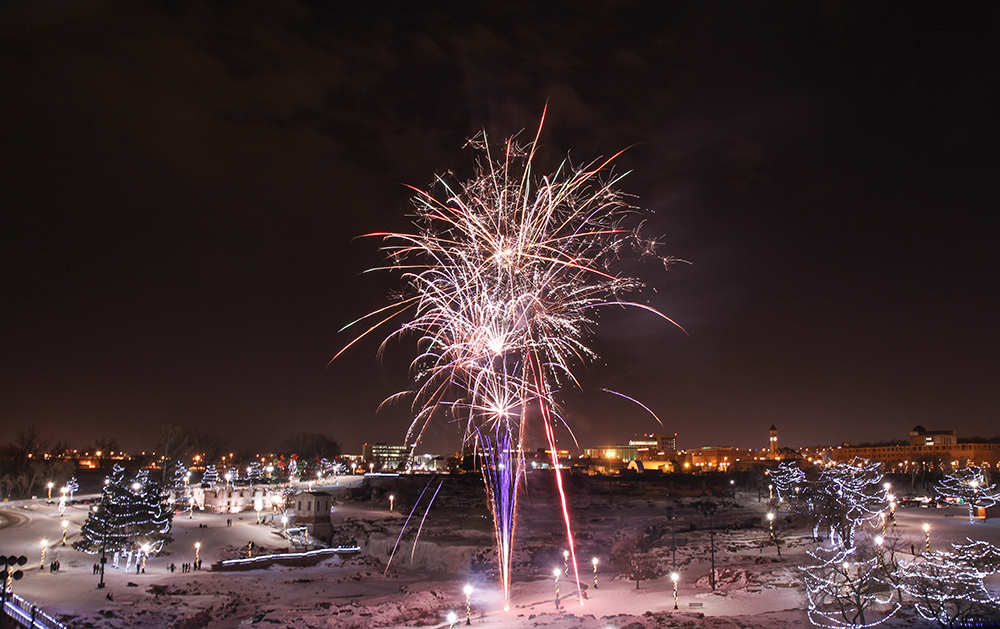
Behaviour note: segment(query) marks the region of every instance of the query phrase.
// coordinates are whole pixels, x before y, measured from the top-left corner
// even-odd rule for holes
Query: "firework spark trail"
[[[524,480],[524,453],[529,440],[542,434],[554,454],[553,461],[569,543],[573,547],[568,508],[558,464],[554,420],[561,419],[552,393],[566,383],[579,387],[572,369],[597,357],[587,343],[596,324],[594,312],[605,305],[631,306],[663,315],[648,306],[627,301],[621,297],[644,287],[638,279],[619,275],[611,267],[628,247],[644,258],[655,255],[656,241],[642,239],[625,221],[638,212],[615,187],[622,176],[604,176],[615,156],[578,168],[565,161],[551,176],[534,177],[532,167],[545,115],[532,142],[522,147],[511,137],[503,146],[503,154],[495,160],[484,132],[468,143],[482,153],[473,179],[458,183],[438,176],[431,191],[414,190],[415,232],[369,234],[383,239],[390,264],[383,268],[401,271],[407,292],[400,300],[354,322],[370,327],[357,338],[406,313],[413,313],[379,347],[380,356],[391,339],[412,334],[417,338],[418,355],[409,366],[415,385],[408,395],[415,415],[405,442],[417,444],[434,417],[445,414],[462,422],[465,438],[483,457],[482,471],[494,524],[505,606],[509,605],[511,561],[519,492]],[[538,401],[543,430],[529,429],[529,410]],[[667,266],[672,259],[655,256]]]
[[[424,523],[429,512],[440,490],[443,485],[443,481],[440,481],[434,493],[431,497],[426,508],[417,531],[411,551],[411,564],[413,562],[418,541],[421,534]]]
[[[402,539],[402,537],[405,531],[423,496],[433,480],[433,477],[424,488],[407,517],[396,541],[394,547],[386,564],[384,574],[386,574]],[[414,540],[414,547],[416,543]],[[438,488],[440,490],[440,484]]]

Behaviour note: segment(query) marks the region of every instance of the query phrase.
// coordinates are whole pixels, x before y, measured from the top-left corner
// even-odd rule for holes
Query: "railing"
[[[257,557],[241,559],[225,560],[216,565],[223,569],[251,569],[259,567],[265,567],[272,563],[292,562],[301,560],[318,562],[329,556],[341,554],[355,554],[362,550],[359,546],[344,546],[340,547],[319,549],[305,552],[262,555]]]
[[[7,592],[3,610],[6,616],[21,626],[31,629],[67,629],[66,625],[61,623],[23,598],[11,592]]]

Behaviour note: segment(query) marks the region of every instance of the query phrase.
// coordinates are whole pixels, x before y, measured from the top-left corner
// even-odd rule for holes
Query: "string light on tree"
[[[559,578],[561,574],[561,570],[559,568],[555,568],[553,572],[554,577],[555,595],[555,607],[557,610],[560,609],[560,593]]]
[[[957,470],[940,480],[936,489],[940,495],[954,499],[961,503],[966,504],[968,508],[970,524],[975,523],[975,508],[988,508],[994,506],[1000,498],[996,484],[987,484],[986,478],[981,468],[977,466],[971,465],[970,466]]]
[[[466,600],[466,624],[467,626],[471,625],[471,596],[473,589],[469,583],[464,586],[464,592]]]
[[[820,547],[808,553],[814,560],[813,564],[801,567],[805,580],[808,603],[808,618],[812,624],[827,628],[869,627],[879,624],[891,617],[900,609],[900,604],[893,601],[894,587],[882,579],[884,571],[875,557],[861,557],[858,547],[847,548],[841,542],[829,547]]]
[[[914,602],[914,607],[919,615],[926,620],[935,622],[941,627],[968,626],[996,626],[1000,616],[1000,602],[991,595],[984,580],[988,573],[970,562],[968,551],[982,550],[982,548],[972,548],[976,543],[956,547],[954,552],[927,552],[921,561],[914,561],[900,566],[901,585]]]

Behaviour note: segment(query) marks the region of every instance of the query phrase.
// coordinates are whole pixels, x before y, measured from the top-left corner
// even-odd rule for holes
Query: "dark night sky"
[[[640,408],[592,389],[607,387],[635,396],[655,411],[684,448],[712,444],[763,448],[772,422],[784,446],[905,438],[912,425],[955,430],[962,436],[999,434],[998,339],[1000,81],[1000,3],[835,2],[525,2],[440,4],[385,2],[349,14],[322,0],[21,1],[0,7],[0,288],[0,421],[5,428],[33,425],[78,447],[112,436],[127,448],[152,448],[163,423],[216,431],[237,447],[266,449],[290,430],[326,432],[357,453],[363,441],[401,442],[409,416],[405,407],[374,415],[379,401],[406,386],[407,345],[393,344],[385,361],[376,361],[377,340],[360,343],[327,368],[328,360],[352,338],[338,328],[385,303],[395,278],[361,272],[381,262],[377,241],[353,238],[366,232],[407,229],[408,184],[424,187],[438,171],[470,175],[473,156],[462,142],[483,127],[496,139],[536,126],[546,99],[550,108],[542,143],[550,163],[571,151],[578,163],[631,146],[617,168],[632,171],[620,186],[653,213],[647,231],[662,235],[665,252],[691,262],[664,273],[655,264],[634,268],[651,287],[644,298],[686,328],[687,335],[642,312],[605,312],[595,342],[603,361],[580,371],[588,391],[566,395],[567,416],[584,448],[660,429]],[[456,429],[441,424],[430,433],[427,450],[457,448]]]

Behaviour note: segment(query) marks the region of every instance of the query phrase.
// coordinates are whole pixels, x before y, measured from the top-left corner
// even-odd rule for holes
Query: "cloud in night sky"
[[[407,227],[408,185],[426,186],[437,172],[472,173],[465,140],[483,128],[496,140],[535,126],[547,100],[544,167],[570,156],[577,164],[627,148],[616,169],[629,172],[621,187],[653,212],[646,228],[663,236],[665,252],[690,262],[665,273],[646,264],[636,271],[650,284],[649,302],[683,325],[688,334],[637,313],[605,312],[595,342],[603,359],[581,375],[589,391],[567,393],[567,412],[584,447],[660,429],[642,410],[593,391],[602,386],[622,390],[653,408],[683,445],[763,446],[769,424],[778,424],[784,444],[901,439],[914,424],[971,435],[996,433],[998,229],[996,189],[1000,53],[993,44],[999,9],[988,3],[944,9],[935,4],[797,3],[734,4],[614,2],[415,7],[401,2],[344,11],[325,2],[109,2],[13,3],[0,10],[0,114],[3,294],[1,399],[5,425],[33,425],[80,446],[109,433],[128,447],[149,448],[164,422],[208,429],[230,436],[238,447],[266,449],[270,434],[291,428],[326,432],[356,452],[363,441],[400,441],[409,419],[405,407],[373,417],[379,402],[404,386],[410,347],[393,343],[384,364],[375,359],[377,338],[361,344],[330,366],[326,363],[350,338],[338,328],[384,303],[396,280],[362,271],[381,263],[376,241],[355,236]],[[427,448],[456,448],[455,427],[438,426]]]

